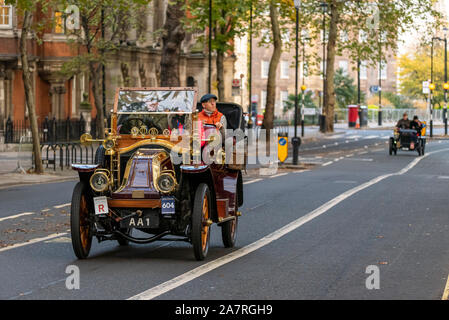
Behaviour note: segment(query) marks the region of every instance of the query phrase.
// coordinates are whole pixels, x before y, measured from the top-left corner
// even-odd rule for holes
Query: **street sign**
[[[423,81],[422,86],[423,84],[423,94],[430,94],[430,81]]]
[[[381,91],[381,87],[376,85],[375,86],[371,86],[370,88],[370,92],[373,93],[379,93],[377,92]]]
[[[253,95],[251,98],[251,102],[254,103],[258,103],[259,101],[259,96],[257,95]]]
[[[280,137],[282,136],[278,137],[278,158],[281,163],[285,162],[288,156],[288,137]]]
[[[240,88],[241,84],[241,80],[239,79],[233,79],[232,86],[232,87],[236,88],[234,87]]]
[[[316,113],[316,109],[312,108],[305,108],[303,109],[304,111],[304,115],[315,115]]]

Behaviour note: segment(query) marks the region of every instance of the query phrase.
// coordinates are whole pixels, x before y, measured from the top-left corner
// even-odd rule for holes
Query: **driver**
[[[401,118],[396,125],[397,128],[402,129],[410,129],[410,120],[408,118],[408,114],[404,112],[402,120]]]
[[[226,129],[227,125],[225,116],[217,110],[216,103],[218,99],[215,95],[211,94],[206,94],[201,98],[200,102],[202,103],[203,109],[198,115],[198,119],[204,124],[210,125],[214,125],[219,130],[224,138],[224,130]]]

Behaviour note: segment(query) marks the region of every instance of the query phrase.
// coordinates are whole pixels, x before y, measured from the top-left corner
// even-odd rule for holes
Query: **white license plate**
[[[103,196],[101,197],[95,197],[94,200],[95,214],[98,215],[104,215],[109,213],[108,208],[107,197]]]

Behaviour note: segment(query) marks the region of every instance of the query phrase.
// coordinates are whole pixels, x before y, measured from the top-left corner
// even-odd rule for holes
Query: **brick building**
[[[275,109],[275,117],[283,117],[283,103],[290,95],[295,93],[295,57],[294,36],[283,35],[283,40],[286,48],[288,43],[291,49],[283,51],[281,57],[276,75],[277,75],[276,84],[277,82]],[[257,102],[258,113],[262,114],[265,108],[267,84],[269,65],[272,53],[272,48],[259,46],[260,39],[253,39],[252,84],[252,100]],[[299,88],[304,83],[308,89],[312,91],[318,107],[319,102],[318,94],[322,91],[323,85],[323,77],[316,71],[307,75],[307,62],[303,78],[302,48],[300,45],[299,52]],[[382,62],[382,90],[389,92],[396,92],[397,80],[396,71],[397,67],[396,62],[396,58],[393,52],[389,52],[386,65]],[[361,92],[365,93],[367,99],[377,94],[372,93],[371,90],[379,84],[379,71],[378,67],[369,67],[366,62],[361,62]],[[236,39],[236,53],[237,57],[235,78],[238,78],[242,73],[247,80],[248,78],[248,37],[246,36],[240,39]],[[357,85],[357,62],[345,56],[336,56],[335,69],[341,68],[345,70],[354,81],[354,85]],[[243,93],[244,109],[248,110],[249,97],[248,96],[248,86],[243,86]],[[309,50],[315,50],[319,57],[322,57],[322,46],[319,44],[312,49],[306,47],[306,56],[310,56],[312,52]]]

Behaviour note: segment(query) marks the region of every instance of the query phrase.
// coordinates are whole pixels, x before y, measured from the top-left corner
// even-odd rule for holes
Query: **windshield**
[[[195,91],[186,89],[184,90],[125,90],[119,92],[117,111],[119,113],[192,113],[194,104]]]

